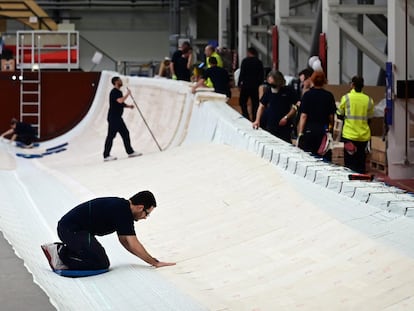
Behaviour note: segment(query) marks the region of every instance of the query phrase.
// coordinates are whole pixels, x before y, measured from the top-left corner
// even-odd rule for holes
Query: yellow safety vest
[[[347,139],[355,141],[369,141],[371,137],[370,127],[367,120],[373,117],[374,109],[374,103],[372,98],[361,92],[357,92],[353,89],[341,98],[341,102],[337,110],[337,114],[345,117],[344,123],[342,131],[342,136]]]
[[[206,59],[207,64],[207,68],[209,68],[211,67],[209,63],[209,58],[212,56],[216,58],[217,62],[217,66],[219,67],[223,67],[223,62],[221,57],[217,52],[213,52],[211,56]],[[209,87],[214,87],[212,82],[210,78],[208,78],[205,82],[206,86]]]

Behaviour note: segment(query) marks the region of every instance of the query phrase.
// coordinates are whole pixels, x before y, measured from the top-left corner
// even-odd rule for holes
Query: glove
[[[298,147],[299,147],[299,143],[300,139],[303,135],[303,133],[299,133],[297,137],[295,146]]]
[[[174,74],[173,76],[172,74],[172,79],[175,80],[177,80],[177,76]]]

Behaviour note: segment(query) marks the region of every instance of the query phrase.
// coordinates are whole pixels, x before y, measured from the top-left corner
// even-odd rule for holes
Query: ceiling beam
[[[57,30],[57,25],[52,18],[50,18],[46,12],[34,1],[30,0],[2,0],[0,3],[0,16],[2,16],[10,19],[14,19],[28,26],[33,29],[38,30]],[[29,22],[32,17],[36,17],[37,21],[36,23]]]

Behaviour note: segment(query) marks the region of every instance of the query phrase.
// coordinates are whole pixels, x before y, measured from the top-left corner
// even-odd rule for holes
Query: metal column
[[[278,68],[282,73],[286,74],[290,74],[290,41],[288,31],[288,29],[282,20],[285,18],[289,17],[290,0],[275,0],[275,23],[278,27],[278,32],[279,44],[278,42],[279,49],[278,56],[279,54]]]
[[[388,145],[387,152],[389,177],[396,179],[401,179],[412,178],[414,175],[414,149],[411,145],[410,133],[408,124],[414,114],[414,99],[404,96],[407,98],[394,98],[393,121],[388,133]],[[412,61],[414,53],[412,34],[414,33],[414,25],[408,22],[409,18],[405,5],[409,4],[409,0],[388,0],[388,59],[393,65],[394,81],[400,80],[413,79],[414,71],[414,62]],[[410,11],[411,16],[414,15],[412,7]]]
[[[242,59],[246,57],[247,47],[248,47],[247,36],[248,36],[247,29],[248,26],[251,25],[251,0],[239,0],[238,5],[239,3],[239,10],[238,15],[239,13],[238,30],[238,44],[239,64]]]
[[[341,51],[340,36],[341,34],[339,26],[333,18],[333,16],[330,12],[331,5],[339,5],[341,1],[337,0],[322,0],[323,15],[322,18],[322,30],[327,36],[328,47],[327,72],[326,74],[329,79],[329,84],[340,84],[341,76]]]
[[[230,1],[228,0],[219,0],[218,9],[219,18],[218,19],[218,43],[220,47],[229,47],[228,36],[228,28],[229,22],[228,24],[229,19]]]

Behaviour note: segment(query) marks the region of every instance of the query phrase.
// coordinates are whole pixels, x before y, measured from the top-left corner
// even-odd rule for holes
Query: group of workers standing
[[[242,60],[236,84],[239,90],[239,105],[243,116],[247,119],[251,120],[253,128],[262,128],[281,139],[291,144],[294,139],[298,147],[312,154],[320,156],[328,161],[332,161],[332,152],[328,146],[326,139],[328,133],[332,134],[336,118],[344,120],[341,139],[344,143],[344,162],[345,166],[359,173],[365,173],[366,152],[368,143],[371,137],[369,123],[369,119],[373,117],[374,105],[372,98],[363,93],[364,79],[359,76],[354,76],[350,83],[350,91],[342,97],[338,107],[332,93],[324,88],[327,82],[324,71],[307,68],[299,72],[300,87],[299,92],[291,86],[287,85],[283,74],[276,70],[271,70],[264,78],[264,68],[255,48],[249,47],[247,51],[247,56]],[[192,49],[189,42],[184,42],[168,62],[168,69],[173,79],[195,82],[192,88],[194,93],[198,87],[213,87],[215,92],[223,94],[231,98],[229,73],[223,67],[223,60],[212,45],[206,46],[204,52],[206,59],[205,67],[200,77],[191,72],[192,68],[201,69],[192,65]],[[251,111],[249,114],[248,103],[250,98]]]
[[[204,87],[214,88],[214,91],[221,94],[226,95],[227,99],[231,97],[231,84],[229,73],[226,69],[223,68],[223,59],[213,45],[207,45],[204,50],[205,62],[193,64],[193,49],[188,41],[183,41],[180,46],[173,54],[171,59],[167,57],[164,60],[160,65],[158,76],[195,83],[193,87],[193,93],[197,88]]]
[[[359,173],[365,173],[366,149],[371,137],[369,119],[373,117],[374,105],[372,98],[363,93],[364,79],[359,76],[354,76],[350,83],[350,91],[342,97],[337,108],[333,94],[324,88],[327,81],[323,71],[306,68],[299,73],[300,87],[297,91],[292,86],[287,85],[283,74],[276,70],[271,70],[264,81],[264,68],[255,48],[249,47],[247,51],[247,56],[241,62],[237,83],[240,92],[239,103],[242,115],[247,119],[251,120],[253,128],[262,128],[277,137],[289,143],[295,140],[298,147],[312,154],[320,156],[330,162],[332,158],[332,152],[327,148],[321,150],[321,145],[325,143],[326,134],[333,132],[335,117],[344,120],[341,139],[344,143],[344,162],[345,166]],[[129,157],[138,156],[142,153],[135,152],[131,146],[128,131],[121,117],[123,108],[131,108],[135,106],[123,104],[125,100],[130,94],[130,90],[124,96],[120,90],[123,81],[118,77],[114,77],[112,83],[115,87],[111,92],[108,119],[109,124],[107,137],[105,141],[104,161],[117,159],[109,154],[115,134],[120,133]],[[202,75],[194,82],[193,91],[202,86],[214,88],[215,92],[231,97],[229,73],[223,67],[223,60],[212,45],[207,45],[204,51],[206,62]],[[185,41],[173,55],[171,60],[167,60],[159,71],[168,71],[172,79],[190,81],[192,77],[192,48],[189,42]],[[12,136],[12,140],[20,141],[24,145],[30,146],[36,139],[36,134],[31,126],[13,119],[11,123],[11,128],[2,134],[1,137]],[[249,114],[247,102],[250,98],[251,105],[251,114]]]
[[[299,95],[292,87],[287,85],[283,74],[278,71],[272,70],[267,76],[267,84],[264,88],[256,115],[253,115],[252,122],[253,129],[260,127],[283,140],[290,143],[295,139],[298,147],[314,155],[323,157],[327,161],[332,161],[332,151],[328,148],[327,136],[332,134],[336,117],[344,121],[341,135],[341,139],[344,143],[344,165],[358,173],[366,173],[366,161],[367,145],[371,137],[369,122],[374,113],[374,103],[372,98],[362,92],[364,85],[364,78],[355,75],[350,82],[350,91],[342,97],[338,106],[332,93],[324,88],[327,82],[326,77],[323,71],[311,71],[307,69],[300,73],[301,91]]]

